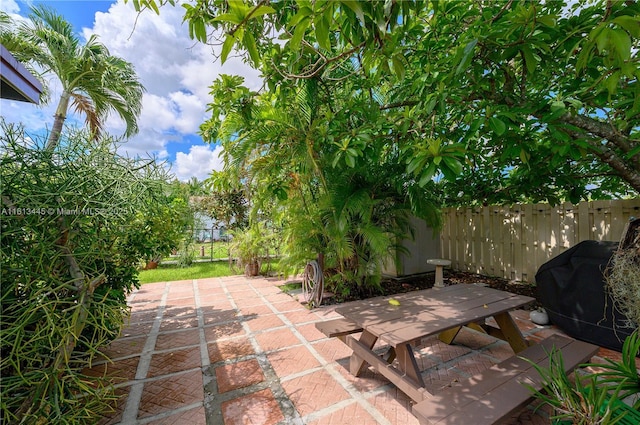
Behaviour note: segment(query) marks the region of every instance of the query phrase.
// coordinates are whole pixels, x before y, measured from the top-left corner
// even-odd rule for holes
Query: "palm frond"
[[[93,136],[94,140],[98,140],[102,132],[102,122],[96,113],[93,102],[88,97],[81,94],[71,93],[72,100],[71,105],[76,113],[84,114],[85,118],[85,123],[90,130],[90,132]]]

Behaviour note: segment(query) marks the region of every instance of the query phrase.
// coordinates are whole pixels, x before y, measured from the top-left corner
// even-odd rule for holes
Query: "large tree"
[[[576,200],[593,196],[620,196],[640,192],[640,149],[638,120],[640,109],[638,53],[640,34],[640,6],[637,2],[583,1],[375,1],[199,1],[185,6],[185,17],[194,39],[222,44],[222,62],[235,49],[262,72],[269,89],[314,78],[326,83],[337,78],[359,79],[364,85],[355,89],[371,93],[371,103],[384,111],[388,120],[393,121],[404,156],[398,159],[423,182],[441,174],[454,185],[449,188],[449,198],[467,202],[479,197],[481,202],[528,200]],[[155,8],[165,0],[139,0],[133,4]],[[454,148],[459,155],[444,154],[444,148]],[[378,97],[382,86],[387,97]],[[455,158],[468,164],[461,168]]]
[[[252,208],[252,221],[265,216],[281,230],[287,252],[286,263],[294,268],[317,256],[329,275],[341,277],[333,280],[339,287],[331,288],[346,295],[355,291],[367,293],[380,277],[383,264],[398,249],[397,242],[410,235],[409,216],[411,212],[434,225],[438,225],[438,214],[429,192],[433,185],[419,186],[398,159],[401,153],[395,144],[392,123],[388,122],[377,107],[371,108],[367,91],[355,96],[351,86],[362,83],[349,80],[323,84],[317,79],[306,80],[300,84],[280,85],[276,92],[259,94],[248,90],[239,77],[222,76],[212,87],[211,119],[202,125],[203,135],[223,143],[227,167],[247,188]]]
[[[54,122],[47,144],[47,150],[53,150],[58,144],[64,123],[70,106],[85,115],[87,124],[95,138],[99,137],[104,121],[110,112],[114,112],[126,122],[126,137],[137,133],[137,119],[140,113],[144,88],[139,81],[131,64],[121,58],[111,55],[106,47],[93,35],[83,44],[67,21],[51,9],[44,6],[36,6],[31,9],[30,21],[21,23],[16,26],[2,26],[0,41],[21,62],[37,65],[44,75],[52,73],[60,80],[62,91],[54,117]]]

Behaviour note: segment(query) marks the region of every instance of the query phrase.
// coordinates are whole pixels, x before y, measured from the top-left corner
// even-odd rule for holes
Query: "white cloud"
[[[200,180],[207,178],[213,170],[221,171],[223,167],[222,159],[220,156],[223,150],[222,146],[218,145],[212,151],[211,146],[192,146],[187,154],[179,151],[176,155],[176,160],[172,170],[179,180],[186,181],[192,177],[196,177]]]
[[[9,14],[13,14],[17,13],[21,10],[15,0],[2,0],[0,3],[0,10]]]
[[[258,72],[252,69],[238,58],[232,56],[222,67],[215,53],[220,51],[220,46],[208,46],[190,39],[187,24],[182,22],[184,11],[182,7],[163,6],[159,15],[148,11],[138,15],[133,8],[132,1],[125,4],[123,0],[116,0],[106,12],[96,12],[93,21],[93,28],[83,28],[80,36],[86,39],[95,33],[111,53],[132,63],[140,80],[146,89],[143,99],[143,109],[138,121],[139,133],[121,146],[120,151],[132,156],[150,156],[171,159],[172,152],[168,151],[168,141],[179,142],[196,136],[200,124],[207,118],[206,105],[210,102],[209,87],[220,73],[245,76],[245,85],[256,91],[263,84]],[[189,149],[189,153],[177,152],[173,169],[180,179],[187,180],[191,177],[205,178],[214,168],[221,169],[222,165],[218,157],[219,149],[211,150],[208,146],[194,145]],[[23,104],[17,106],[2,100],[2,115],[10,121],[22,121],[30,128],[43,129],[52,125],[55,107],[60,91],[53,92],[50,104],[41,108]],[[115,115],[108,118],[105,124],[106,131],[116,136],[123,134],[125,127],[123,122]],[[19,11],[19,5],[13,0],[1,0],[2,10],[14,13]],[[74,120],[70,110],[69,121]],[[79,117],[80,124],[84,121],[84,117]]]
[[[136,16],[131,3],[125,4],[120,0],[111,6],[107,13],[96,13],[94,28],[83,30],[85,38],[96,32],[112,54],[119,56],[132,63],[147,91],[143,99],[143,109],[139,121],[140,133],[131,139],[124,147],[130,154],[139,155],[148,152],[161,158],[168,158],[167,141],[180,141],[182,135],[197,135],[200,124],[207,118],[206,105],[210,100],[209,87],[221,72],[245,76],[245,82],[251,89],[258,89],[262,83],[258,72],[252,69],[237,58],[230,58],[223,67],[215,57],[220,48],[203,45],[189,38],[187,24],[182,23],[184,8],[164,6],[158,15],[146,12]],[[189,149],[189,153],[177,152],[172,170],[180,180],[187,180],[191,177],[206,178],[213,169],[222,169],[222,163],[218,157],[219,149],[211,150],[208,146],[194,145]],[[122,130],[114,120],[112,124],[114,129]]]

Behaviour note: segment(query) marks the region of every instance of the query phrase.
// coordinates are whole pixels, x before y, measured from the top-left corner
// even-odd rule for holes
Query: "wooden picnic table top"
[[[473,284],[459,284],[442,288],[435,288],[390,296],[373,298],[355,302],[336,308],[337,312],[375,336],[395,347],[402,344],[474,322],[524,306],[534,301],[534,298]],[[388,303],[390,299],[398,300],[399,306]]]

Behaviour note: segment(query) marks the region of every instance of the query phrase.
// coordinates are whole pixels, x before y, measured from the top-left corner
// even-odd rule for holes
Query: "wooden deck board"
[[[369,331],[377,335],[386,342],[394,346],[401,343],[436,334],[449,329],[481,320],[485,318],[509,311],[523,304],[523,300],[508,298],[487,304],[483,303],[475,305],[471,301],[461,306],[461,310],[452,310],[448,308],[439,310],[431,310],[420,313],[409,319],[384,322],[371,326],[365,326]],[[470,309],[464,310],[465,306]]]
[[[319,322],[315,324],[316,328],[327,336],[330,337],[337,337],[359,332],[363,331],[362,327],[360,327],[354,322],[350,320],[343,318],[337,318],[339,319],[328,320],[330,321]]]

